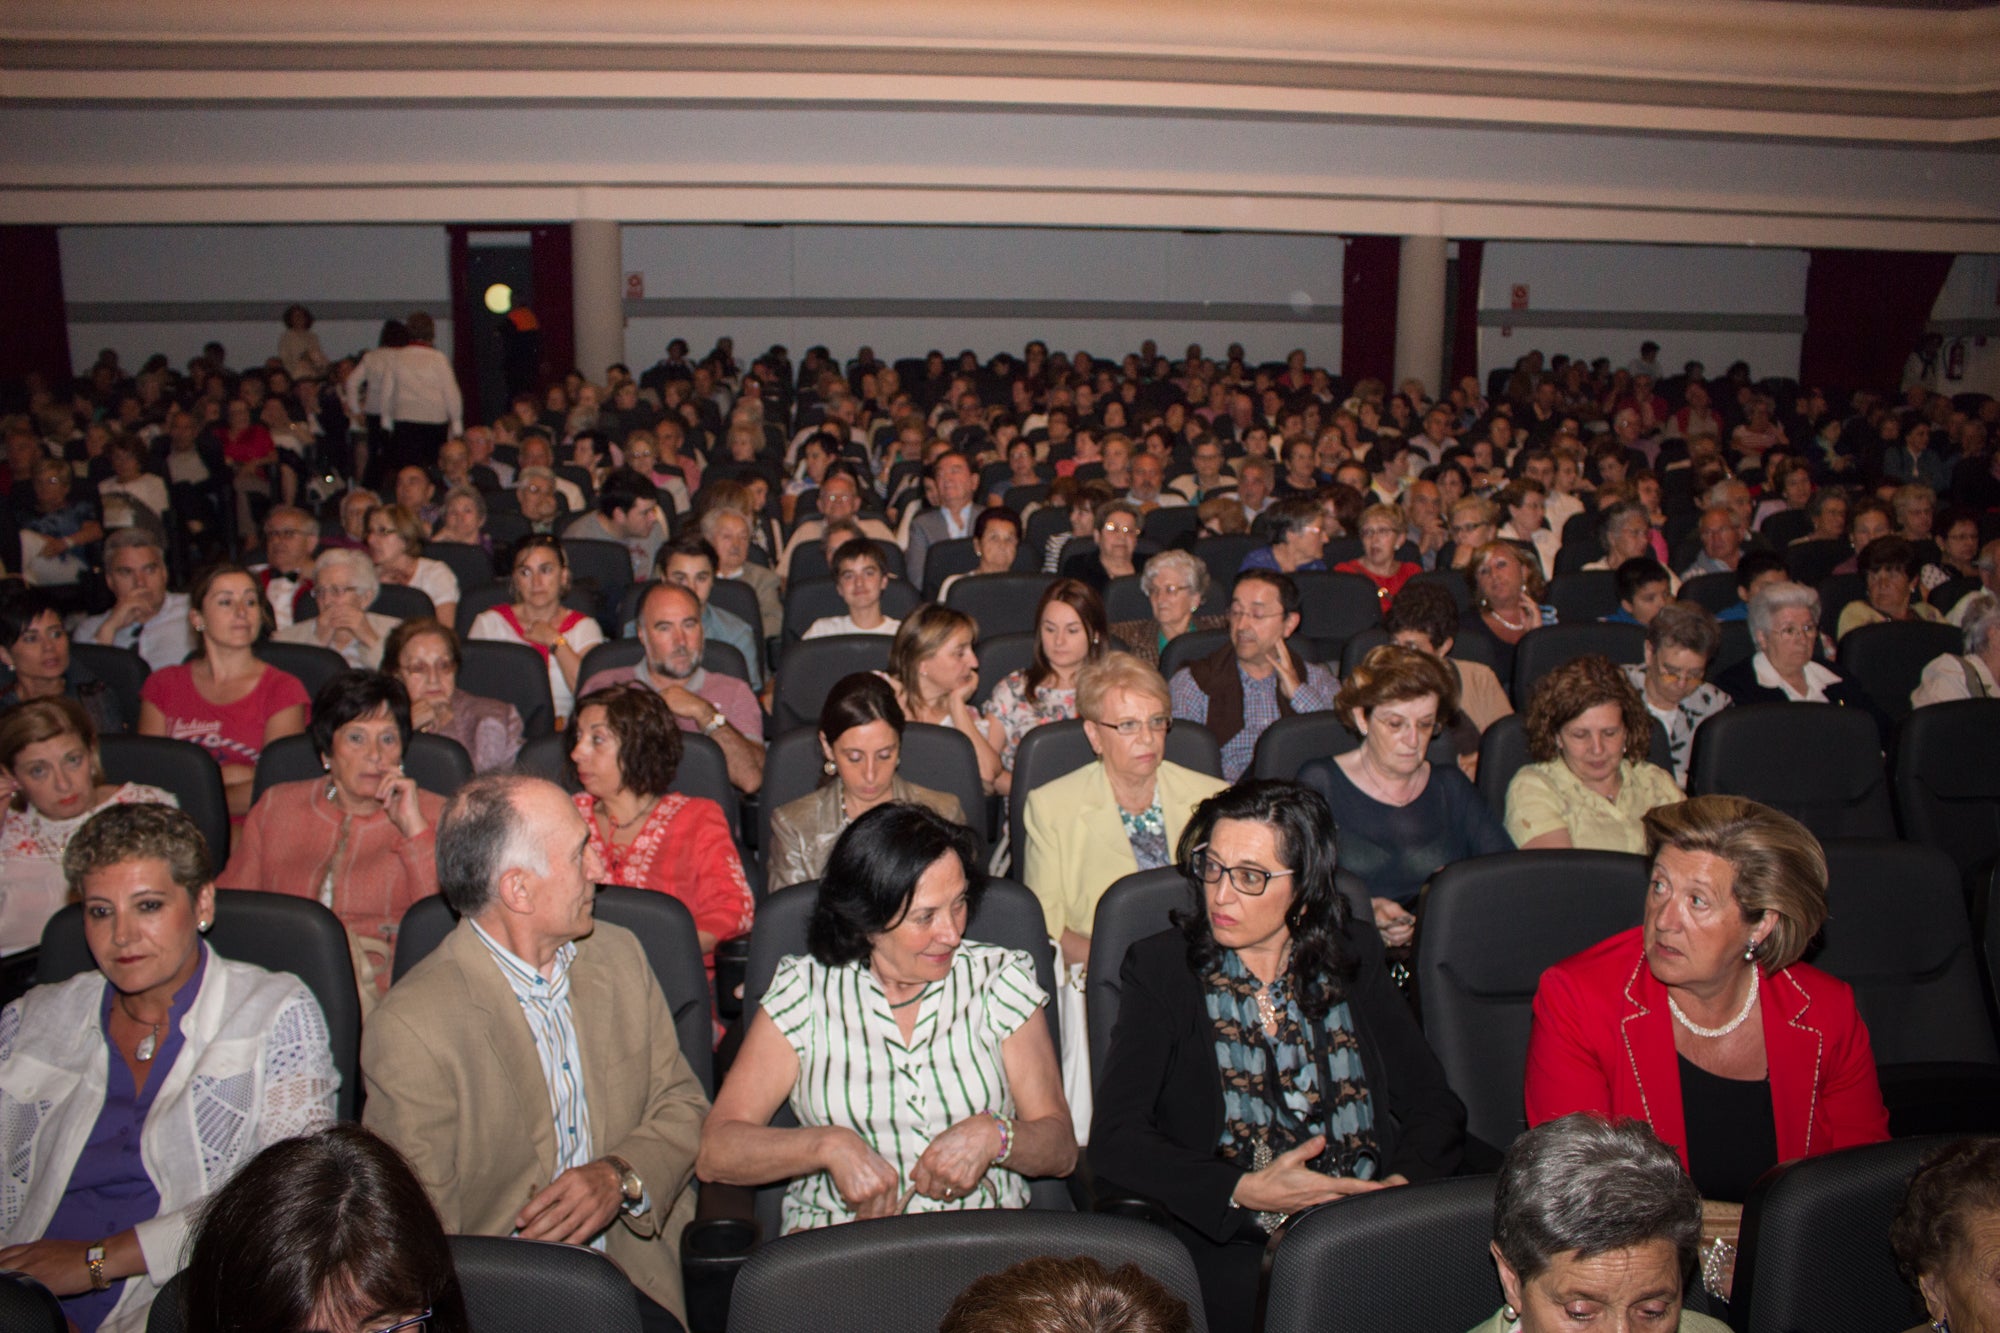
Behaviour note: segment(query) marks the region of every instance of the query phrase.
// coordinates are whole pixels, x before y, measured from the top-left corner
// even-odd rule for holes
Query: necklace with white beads
[[[1759,969],[1753,965],[1750,969],[1751,985],[1741,1008],[1734,1018],[1724,1025],[1716,1028],[1707,1028],[1694,1023],[1683,1012],[1670,993],[1668,997],[1668,1006],[1675,1021],[1693,1035],[1708,1039],[1715,1039],[1727,1036],[1740,1028],[1748,1018],[1757,1000],[1759,989]]]

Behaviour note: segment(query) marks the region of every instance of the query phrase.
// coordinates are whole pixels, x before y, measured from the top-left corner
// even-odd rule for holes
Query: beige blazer
[[[1025,882],[1042,903],[1051,937],[1059,940],[1065,928],[1086,936],[1092,933],[1096,903],[1112,882],[1139,869],[1101,760],[1095,762],[1029,792],[1025,809]],[[1163,760],[1156,773],[1157,791],[1165,818],[1167,847],[1171,856],[1196,804],[1228,785],[1222,780]]]
[[[390,989],[365,1026],[362,1047],[367,1097],[363,1122],[403,1151],[430,1192],[449,1234],[509,1235],[519,1209],[556,1174],[557,1146],[546,1081],[520,1004],[468,921],[462,921],[437,950]],[[595,1154],[620,1156],[642,1177],[652,1206],[639,1215],[621,1213],[607,1231],[607,1253],[643,1292],[686,1322],[679,1263],[679,1237],[696,1210],[691,1171],[708,1102],[679,1049],[671,1014],[636,937],[618,926],[602,922],[579,945],[571,973],[572,1015],[584,1061],[584,1087]]]

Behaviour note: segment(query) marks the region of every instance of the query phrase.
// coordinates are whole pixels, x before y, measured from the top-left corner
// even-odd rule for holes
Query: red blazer
[[[1677,1057],[1665,986],[1653,976],[1645,961],[1640,928],[1632,928],[1545,971],[1534,1002],[1525,1084],[1526,1111],[1530,1126],[1583,1109],[1643,1120],[1686,1161],[1686,1135]],[[1768,1062],[1779,1160],[1786,1161],[1888,1139],[1888,1122],[1867,1034],[1848,985],[1809,965],[1798,963],[1763,978],[1760,1012]]]

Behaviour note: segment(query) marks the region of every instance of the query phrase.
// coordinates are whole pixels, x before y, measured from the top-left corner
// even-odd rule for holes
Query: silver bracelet
[[[1720,1298],[1726,1298],[1725,1276],[1737,1253],[1737,1247],[1732,1243],[1719,1237],[1710,1243],[1703,1255],[1701,1269],[1704,1288],[1710,1293]]]

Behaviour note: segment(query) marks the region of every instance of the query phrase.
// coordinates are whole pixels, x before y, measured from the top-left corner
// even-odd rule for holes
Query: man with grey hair
[[[272,609],[275,629],[283,630],[295,623],[297,602],[312,589],[313,554],[318,542],[320,527],[318,520],[305,509],[280,504],[267,511],[262,527],[265,561],[251,567]]]
[[[603,870],[585,822],[561,788],[540,779],[498,775],[469,782],[448,803],[436,831],[440,891],[462,919],[445,941],[392,988],[364,1027],[365,1123],[405,1154],[437,1206],[447,1233],[507,1236],[591,1246],[613,1258],[639,1290],[642,1328],[679,1330],[685,1319],[678,1251],[680,1235],[695,1210],[692,1171],[707,1101],[679,1049],[674,1021],[638,939],[619,927],[594,922],[595,885]]]
[[[2000,697],[2000,606],[1989,604],[1964,624],[1963,654],[1942,654],[1925,666],[1919,686],[1911,694],[1912,707],[1918,707],[1959,699]]]
[[[108,611],[85,619],[75,629],[72,640],[133,649],[156,671],[182,663],[192,650],[187,595],[169,591],[165,555],[158,538],[143,528],[125,528],[114,532],[104,545],[105,579],[116,601]]]

